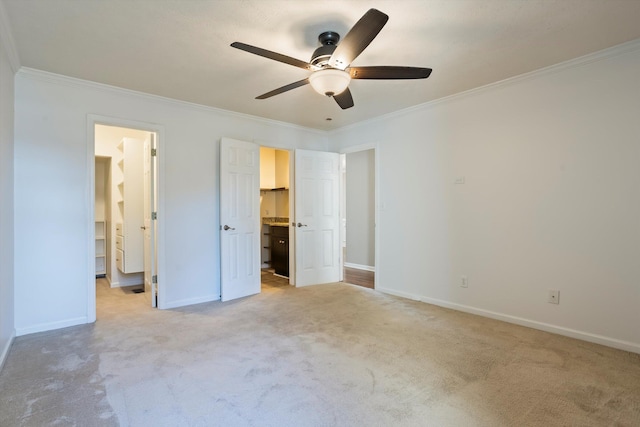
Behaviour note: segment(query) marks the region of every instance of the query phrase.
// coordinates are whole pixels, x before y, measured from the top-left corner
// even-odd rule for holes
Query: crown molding
[[[0,0],[0,42],[6,51],[10,65],[14,73],[17,73],[21,66],[14,39],[12,34],[10,22],[2,0]]]
[[[158,104],[170,105],[202,112],[213,113],[225,116],[247,120],[273,126],[285,127],[294,130],[302,131],[326,137],[327,132],[322,130],[300,126],[290,123],[232,111],[190,102],[137,91],[63,75],[22,66],[17,74],[29,79],[41,81],[53,84],[79,88],[86,88],[99,91],[157,103]]]
[[[499,88],[538,78],[572,68],[580,67],[595,62],[630,53],[640,51],[640,38],[619,45],[530,72],[438,99],[331,130],[323,130],[301,126],[290,123],[203,105],[118,87],[25,67],[18,67],[18,73],[26,77],[55,84],[60,84],[75,87],[81,87],[108,92],[168,105],[172,105],[199,111],[214,113],[270,125],[288,128],[327,137],[379,121],[386,120],[433,108],[439,105],[479,94]],[[5,32],[7,37],[12,47],[13,40],[7,26],[1,25],[0,34],[5,41]],[[19,64],[17,54],[13,48],[13,59],[9,49],[7,49],[13,69],[14,63]],[[5,18],[4,11],[0,0],[0,24]]]
[[[522,82],[539,78],[573,68],[581,67],[591,63],[596,62],[623,55],[640,51],[640,39],[637,39],[566,61],[499,81],[465,91],[424,103],[355,123],[329,131],[329,136],[363,126],[371,123],[394,118],[404,116],[414,112],[418,112],[430,109],[436,106],[483,93]]]

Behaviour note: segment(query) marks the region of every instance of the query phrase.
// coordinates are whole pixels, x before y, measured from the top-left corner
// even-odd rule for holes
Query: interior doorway
[[[296,287],[339,282],[341,266],[339,230],[339,153],[295,149],[293,153],[294,160],[289,164],[294,177],[290,182],[291,194],[296,196],[289,204],[289,212],[295,214],[295,218],[289,217],[283,234],[293,236],[295,250],[292,244],[289,251],[289,282]],[[225,301],[255,294],[261,291],[260,273],[261,233],[262,228],[260,214],[260,147],[256,143],[223,137],[220,144],[220,256],[221,300]]]
[[[291,175],[292,157],[289,151],[270,147],[260,146],[260,220],[261,248],[260,259],[262,292],[272,290],[292,284],[292,250],[293,242],[290,237],[291,209]]]
[[[144,293],[146,304],[156,308],[158,302],[157,281],[157,263],[158,245],[156,221],[157,215],[157,183],[158,169],[156,153],[157,131],[126,127],[95,122],[93,126],[94,184],[94,207],[93,212],[95,251],[93,298],[88,305],[95,307],[95,298],[99,295],[105,295],[106,290],[115,288],[124,293]]]
[[[349,283],[375,289],[376,240],[376,148],[364,148],[341,154],[342,175],[341,226],[343,257],[343,281]]]

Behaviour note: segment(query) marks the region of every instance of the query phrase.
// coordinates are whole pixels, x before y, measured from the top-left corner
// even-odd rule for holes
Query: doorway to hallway
[[[375,289],[376,243],[376,150],[372,147],[354,148],[354,150],[341,155],[342,175],[342,190],[341,211],[343,259],[343,281],[349,283]]]

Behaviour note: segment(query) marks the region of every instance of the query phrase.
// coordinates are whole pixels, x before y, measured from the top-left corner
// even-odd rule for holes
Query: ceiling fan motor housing
[[[321,33],[317,38],[322,45],[313,52],[310,63],[314,66],[321,68],[327,66],[328,62],[336,48],[340,38],[339,34],[331,31]]]

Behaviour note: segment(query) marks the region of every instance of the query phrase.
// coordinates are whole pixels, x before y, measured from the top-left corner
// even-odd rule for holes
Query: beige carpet
[[[362,287],[336,284],[299,288],[271,285],[262,294],[227,303],[208,303],[181,309],[160,311],[146,307],[144,294],[127,293],[120,289],[108,289],[102,282],[98,288],[98,319],[97,323],[17,338],[0,377],[0,426],[358,426],[640,426],[640,356],[596,345],[383,294]]]

